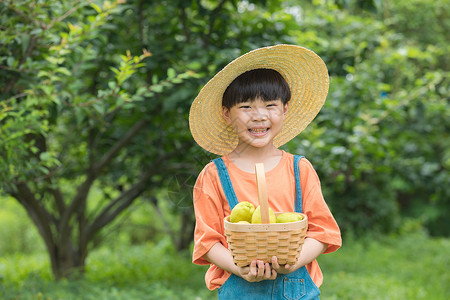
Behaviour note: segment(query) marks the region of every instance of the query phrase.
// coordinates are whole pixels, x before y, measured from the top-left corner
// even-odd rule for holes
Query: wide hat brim
[[[276,70],[286,79],[291,91],[291,98],[288,111],[281,131],[274,139],[274,145],[278,147],[286,143],[303,131],[319,112],[325,101],[329,86],[329,78],[326,66],[320,57],[311,50],[295,45],[277,45],[253,50],[232,61],[213,77],[201,90],[193,102],[190,110],[189,121],[191,133],[195,141],[204,149],[217,155],[225,155],[233,151],[238,143],[238,138],[231,125],[227,124],[222,116],[222,99],[224,91],[234,79],[245,72],[253,69],[264,68]]]

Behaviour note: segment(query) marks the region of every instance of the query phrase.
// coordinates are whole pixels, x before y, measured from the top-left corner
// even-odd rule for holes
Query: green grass
[[[175,253],[168,239],[162,241],[158,244],[151,244],[127,247],[101,248],[92,252],[87,262],[87,271],[84,280],[55,282],[51,280],[50,267],[45,253],[22,255],[17,254],[0,258],[0,299],[67,300],[117,300],[166,299],[180,299],[181,294],[183,299],[209,299],[217,294],[205,288],[204,279],[205,267],[194,266],[190,261],[191,259],[189,253]]]
[[[204,283],[205,267],[193,265],[189,253],[176,253],[166,239],[159,243],[128,247],[100,248],[92,252],[87,262],[88,268],[83,280],[52,282],[48,260],[45,253],[23,254],[16,254],[0,257],[0,299],[47,300],[82,300],[187,299],[216,299],[216,292],[209,292]],[[367,238],[363,240],[346,239],[343,246],[338,252],[321,256],[319,261],[325,277],[321,299],[450,299],[450,292],[448,284],[450,280],[448,253],[450,253],[450,239],[433,239],[421,234],[386,237],[378,240]]]
[[[450,299],[450,276],[449,267],[450,239],[441,238],[437,239],[428,238],[420,233],[415,235],[393,236],[372,240],[366,239],[362,241],[348,240],[339,251],[333,254],[320,256],[319,262],[325,275],[324,283],[321,288],[324,299]]]

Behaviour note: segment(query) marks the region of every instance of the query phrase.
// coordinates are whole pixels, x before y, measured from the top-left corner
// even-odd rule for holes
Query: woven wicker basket
[[[286,223],[258,224],[241,224],[229,222],[229,216],[225,218],[224,224],[227,241],[235,264],[240,267],[246,266],[256,259],[266,262],[271,262],[273,256],[277,256],[279,264],[296,264],[305,238],[307,226],[307,219],[305,214],[304,219],[296,222]]]
[[[306,214],[297,213],[303,216],[303,220],[287,223],[269,223],[269,214],[264,169],[263,164],[256,164],[256,176],[258,187],[258,197],[261,208],[261,214],[262,224],[250,224],[230,223],[229,216],[224,219],[224,229],[228,244],[235,264],[240,267],[247,266],[255,259],[262,260],[270,263],[273,256],[277,256],[279,264],[296,264],[304,242],[308,223]]]

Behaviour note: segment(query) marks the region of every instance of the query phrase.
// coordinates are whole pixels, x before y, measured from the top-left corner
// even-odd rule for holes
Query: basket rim
[[[229,220],[230,215],[224,218],[224,229],[227,230],[237,232],[254,232],[285,231],[296,230],[305,228],[308,224],[308,219],[305,214],[301,213],[294,212],[294,213],[302,215],[303,219],[298,221],[286,223],[281,223],[259,224],[253,224],[231,223]],[[279,215],[285,212],[276,212],[275,215]]]

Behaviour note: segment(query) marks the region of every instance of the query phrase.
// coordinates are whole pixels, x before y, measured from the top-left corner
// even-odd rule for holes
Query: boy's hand
[[[243,267],[239,269],[239,273],[241,277],[249,282],[258,282],[264,280],[273,280],[275,279],[277,275],[276,271],[272,269],[269,263],[264,264],[264,262],[259,260],[255,260],[247,267]]]
[[[277,273],[282,274],[288,274],[298,269],[298,268],[295,267],[295,265],[288,265],[290,264],[281,265],[278,263],[277,258],[278,257],[274,256],[272,258],[272,267]]]

